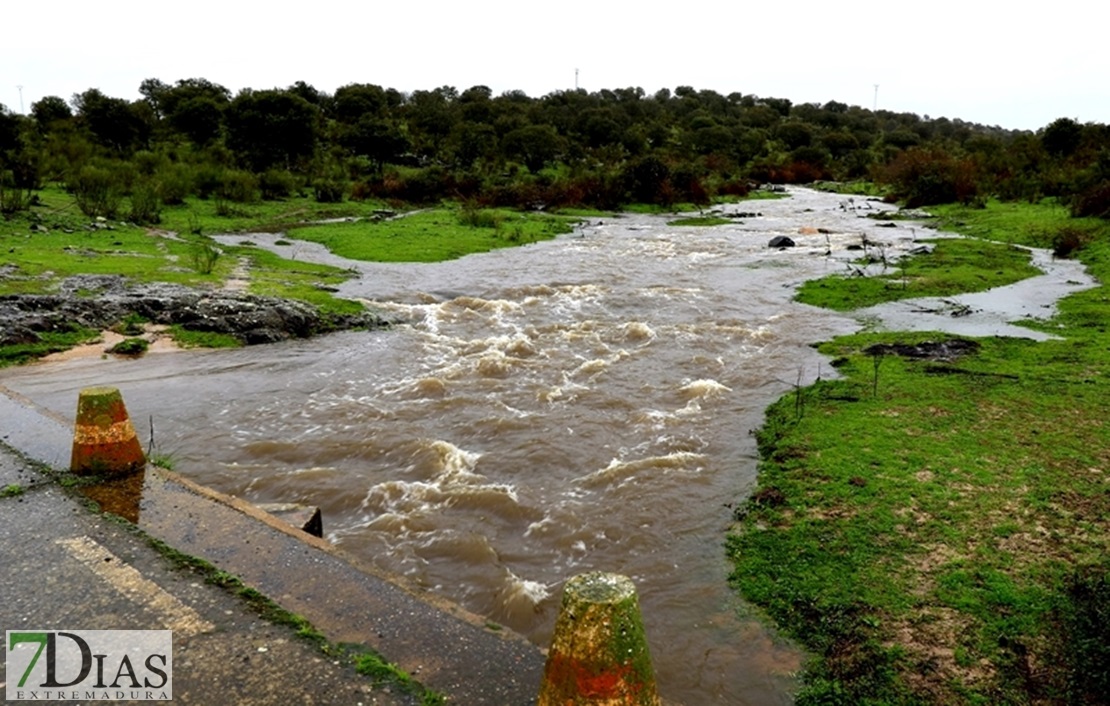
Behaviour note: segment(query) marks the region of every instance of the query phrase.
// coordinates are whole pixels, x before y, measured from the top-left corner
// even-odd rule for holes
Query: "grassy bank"
[[[735,587],[814,654],[799,704],[898,704],[1095,703],[1110,691],[1110,538],[1110,430],[1103,421],[1110,396],[1104,372],[1110,368],[1110,295],[1104,286],[1066,298],[1056,319],[1035,324],[1062,337],[1048,342],[992,338],[942,350],[948,356],[909,357],[951,337],[935,334],[859,334],[821,344],[842,375],[785,397],[772,407],[758,436],[762,457],[758,490],[740,511],[728,542]],[[1042,245],[1073,239],[1072,229],[1086,233],[1075,252],[1102,282],[1110,276],[1110,228],[1099,222],[1073,220],[1052,204],[1008,206],[993,203],[987,210],[940,209],[944,226],[1011,243]]]
[[[468,254],[521,245],[553,238],[560,234],[571,232],[578,218],[512,211],[505,209],[487,209],[447,206],[417,212],[400,218],[385,220],[367,220],[298,227],[290,233],[290,237],[320,243],[336,254],[351,259],[382,262],[435,262],[457,258]]]
[[[6,253],[0,268],[0,295],[53,293],[64,278],[80,274],[122,275],[132,282],[168,282],[203,288],[220,288],[233,279],[246,280],[246,290],[253,294],[303,300],[328,313],[352,313],[362,310],[361,304],[333,296],[336,286],[352,276],[351,272],[335,267],[290,260],[243,242],[237,245],[218,244],[210,236],[229,233],[293,231],[289,236],[323,243],[339,255],[359,260],[430,262],[548,239],[571,230],[578,218],[449,205],[385,221],[381,216],[394,213],[377,201],[319,204],[306,197],[248,203],[190,199],[185,204],[163,207],[157,227],[140,227],[121,220],[92,219],[81,214],[73,197],[57,186],[38,191],[36,206],[0,220],[0,252]],[[18,363],[94,339],[97,332],[76,330],[47,333],[34,342],[0,347],[0,365]],[[170,332],[182,345],[227,345],[227,341],[176,329]],[[326,224],[313,223],[338,218],[353,220]]]
[[[836,275],[806,282],[799,289],[796,298],[802,302],[839,311],[849,311],[889,301],[920,297],[935,297],[982,291],[1009,284],[1039,274],[1038,270],[1031,265],[1029,252],[1011,245],[965,240],[940,239],[919,241],[932,248],[929,252],[903,257],[883,268],[883,272],[874,276]],[[886,255],[868,254],[867,258],[878,258]]]

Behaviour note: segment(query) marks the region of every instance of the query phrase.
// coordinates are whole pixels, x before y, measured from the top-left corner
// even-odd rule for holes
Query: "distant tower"
[[[575,90],[577,91],[579,87],[579,70],[577,67],[575,70]]]
[[[877,110],[877,95],[878,97],[879,84],[874,84],[873,112]]]
[[[20,113],[23,114],[25,113],[22,92],[23,85],[18,85],[17,88],[19,92],[20,104]]]

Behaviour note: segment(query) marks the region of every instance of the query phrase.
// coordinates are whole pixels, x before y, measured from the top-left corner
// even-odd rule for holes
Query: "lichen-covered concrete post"
[[[80,390],[71,459],[71,471],[81,475],[96,474],[117,475],[134,471],[145,467],[146,459],[118,389],[111,387],[93,387]]]
[[[659,706],[653,669],[643,627],[635,586],[629,578],[613,573],[592,572],[573,577],[566,583],[538,700],[538,706]]]

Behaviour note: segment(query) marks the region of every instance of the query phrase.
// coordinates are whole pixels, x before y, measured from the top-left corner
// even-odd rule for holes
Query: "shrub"
[[[275,200],[287,198],[293,193],[296,187],[296,179],[289,171],[278,169],[269,169],[260,175],[258,182],[263,200]]]
[[[172,164],[159,171],[157,175],[158,195],[164,205],[181,205],[185,202],[185,198],[193,191],[193,175],[191,170],[186,164]]]
[[[1074,200],[1071,206],[1071,214],[1076,217],[1095,217],[1110,219],[1110,181],[1103,181],[1087,189],[1078,195]]]
[[[255,175],[249,172],[240,170],[229,170],[223,173],[218,191],[218,196],[234,203],[252,203],[258,200],[259,190],[259,180]]]
[[[476,228],[499,228],[504,220],[504,216],[495,212],[479,208],[477,202],[473,201],[468,201],[463,203],[458,212],[457,218],[460,225]]]
[[[733,179],[724,182],[719,185],[716,190],[719,195],[739,197],[745,197],[749,195],[752,189],[751,183],[746,180],[737,179]]]
[[[202,199],[207,199],[211,196],[218,194],[222,186],[224,174],[224,170],[216,165],[206,164],[196,169],[193,179],[193,183],[198,197]]]
[[[141,355],[147,351],[149,347],[149,342],[141,338],[127,338],[110,348],[108,352],[114,354],[132,356],[137,356]]]
[[[212,273],[222,253],[219,249],[207,242],[196,242],[191,249],[190,256],[194,270],[200,274],[207,275]]]
[[[354,183],[351,190],[350,199],[357,201],[362,201],[374,197],[376,193],[374,185],[364,180],[359,180]]]
[[[317,178],[313,183],[313,188],[315,200],[319,203],[337,203],[342,202],[346,188],[345,182],[341,179],[335,176]]]
[[[74,195],[78,207],[85,216],[112,218],[117,215],[125,189],[116,175],[108,168],[86,165],[70,181],[68,186]]]
[[[1086,247],[1093,239],[1091,233],[1074,227],[1063,227],[1052,236],[1051,242],[1054,258],[1068,258],[1074,253]]]
[[[15,184],[10,171],[0,172],[0,214],[9,214],[28,209],[31,203],[32,190],[21,188]]]
[[[144,183],[139,185],[131,195],[130,204],[129,220],[140,225],[151,225],[159,223],[161,219],[162,202],[155,186],[149,183]]]
[[[136,336],[142,334],[144,330],[144,326],[147,322],[146,318],[134,312],[130,312],[118,323],[111,329],[125,336]]]
[[[882,179],[893,187],[895,197],[905,200],[907,206],[913,208],[931,205],[958,202],[969,205],[979,197],[976,168],[973,162],[967,159],[956,159],[939,149],[910,148],[901,154],[887,167]]]
[[[160,171],[166,161],[165,155],[152,152],[148,150],[139,150],[132,156],[131,161],[140,175],[148,177]]]

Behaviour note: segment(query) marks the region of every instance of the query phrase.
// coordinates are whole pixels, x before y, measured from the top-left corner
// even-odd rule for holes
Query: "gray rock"
[[[768,244],[768,248],[782,248],[795,247],[796,243],[790,238],[786,236],[780,235],[771,239]]]
[[[305,337],[338,330],[385,327],[390,323],[369,312],[349,315],[324,315],[315,307],[305,302],[226,291],[202,291],[176,284],[158,283],[128,286],[122,277],[107,275],[82,275],[64,280],[57,295],[12,295],[0,297],[0,343],[33,342],[41,333],[73,330],[79,327],[107,329],[130,315],[137,315],[155,324],[178,325],[189,330],[228,334],[248,345]]]

